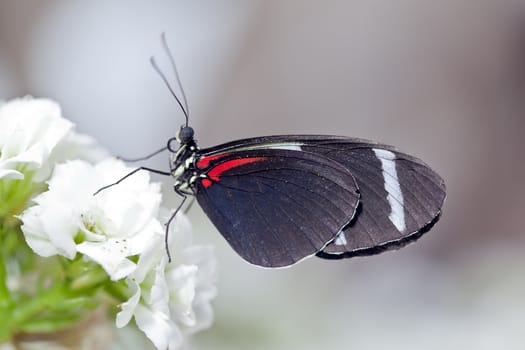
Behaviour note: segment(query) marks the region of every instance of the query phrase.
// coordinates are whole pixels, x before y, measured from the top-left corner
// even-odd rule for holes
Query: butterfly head
[[[172,157],[174,161],[179,158],[183,153],[187,151],[194,152],[197,148],[197,147],[193,138],[194,134],[193,128],[186,126],[181,126],[175,137],[170,138],[167,143],[167,148],[173,155]]]
[[[179,130],[177,137],[178,140],[181,145],[186,144],[193,143],[194,129],[188,126],[182,126]]]

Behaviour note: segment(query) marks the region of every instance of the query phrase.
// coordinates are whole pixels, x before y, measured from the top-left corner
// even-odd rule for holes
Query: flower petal
[[[140,304],[138,304],[135,313],[135,318],[137,325],[153,343],[157,349],[165,349],[174,350],[179,348],[183,342],[183,335],[176,325],[170,319],[167,315],[161,312],[151,310]]]
[[[116,325],[119,329],[127,325],[131,319],[139,302],[141,295],[141,290],[139,287],[138,283],[134,281],[128,280],[127,283],[132,293],[132,297],[127,301],[121,304],[121,311],[117,314],[116,321]]]
[[[20,218],[23,222],[22,229],[27,243],[32,250],[40,256],[47,257],[59,254],[59,251],[55,245],[51,243],[51,241],[46,233],[41,227],[40,216],[41,218],[41,207],[36,206],[26,210]]]
[[[87,257],[101,265],[108,274],[112,280],[119,280],[129,275],[135,270],[136,266],[133,262],[127,259],[128,253],[127,243],[121,239],[109,239],[102,242],[89,242],[87,241],[77,245],[76,247],[78,251]]]
[[[178,318],[179,321],[185,325],[190,326],[195,325],[195,318],[192,309],[192,304],[195,297],[195,290],[197,278],[198,268],[196,265],[182,265],[169,269],[166,274],[166,282],[170,287],[170,305],[171,313]]]

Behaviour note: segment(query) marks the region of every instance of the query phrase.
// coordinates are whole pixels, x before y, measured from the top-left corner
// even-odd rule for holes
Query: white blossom
[[[60,107],[53,101],[46,99],[36,99],[27,97],[9,101],[0,106],[0,179],[24,179],[24,173],[41,169],[48,171],[47,161],[55,147],[63,140],[73,127],[72,123],[62,117]]]
[[[216,266],[212,248],[193,244],[189,220],[180,212],[170,226],[169,243],[172,261],[168,262],[164,241],[167,210],[160,208],[161,196],[159,184],[150,182],[149,173],[142,171],[94,195],[100,188],[113,183],[133,171],[122,162],[110,157],[92,138],[75,132],[73,124],[61,116],[60,107],[54,101],[27,97],[0,104],[0,181],[18,186],[21,179],[28,180],[22,183],[27,191],[20,191],[21,185],[16,190],[20,197],[12,206],[24,209],[32,197],[32,205],[17,216],[22,222],[21,230],[29,247],[37,254],[44,257],[60,255],[81,263],[98,264],[108,275],[107,284],[117,283],[122,288],[123,278],[129,287],[129,291],[122,291],[129,299],[123,303],[115,323],[120,329],[134,319],[138,327],[158,349],[179,349],[186,336],[209,326],[213,317],[211,301],[216,295]]]
[[[49,182],[49,190],[34,198],[35,205],[26,210],[20,217],[23,223],[22,230],[29,246],[40,256],[62,255],[72,260],[79,253],[101,265],[113,280],[118,280],[132,273],[137,265],[128,258],[141,254],[152,236],[162,234],[163,227],[157,218],[161,197],[159,184],[150,183],[148,172],[140,172],[135,174],[118,185],[107,189],[95,196],[94,192],[103,186],[114,182],[133,170],[115,159],[108,159],[95,165],[79,160],[71,161],[57,165]]]
[[[213,316],[210,303],[216,294],[215,280],[216,266],[212,248],[193,244],[188,219],[180,213],[170,226],[170,250],[173,260],[169,264],[164,248],[163,235],[157,235],[148,245],[140,257],[136,271],[126,279],[133,293],[131,298],[121,305],[122,310],[117,316],[117,327],[123,327],[134,317],[137,325],[155,345],[159,349],[178,349],[183,343],[185,334],[192,333],[207,327],[211,324]]]

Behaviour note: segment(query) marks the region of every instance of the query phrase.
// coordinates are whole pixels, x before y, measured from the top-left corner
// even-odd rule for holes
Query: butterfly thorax
[[[177,193],[181,193],[190,195],[194,195],[194,184],[198,177],[198,173],[195,164],[199,150],[192,136],[188,139],[184,139],[180,141],[180,146],[176,152],[172,152],[170,163],[170,168],[171,174],[175,179],[174,189]]]

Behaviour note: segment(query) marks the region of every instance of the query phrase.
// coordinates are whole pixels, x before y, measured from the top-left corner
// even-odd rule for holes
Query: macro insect
[[[182,197],[182,201],[166,224],[166,249],[169,257],[167,241],[168,227],[189,196],[194,196],[205,213],[234,250],[249,263],[265,267],[285,267],[312,255],[327,259],[338,259],[379,253],[386,250],[396,249],[416,240],[433,226],[439,219],[446,194],[444,179],[418,158],[398,151],[394,147],[366,140],[341,136],[307,135],[277,135],[242,139],[203,149],[199,148],[194,138],[194,131],[189,125],[188,105],[173,58],[163,35],[162,42],[172,65],[182,96],[182,103],[152,58],[151,63],[164,81],[185,115],[185,124],[180,127],[177,136],[169,139],[166,146],[148,156],[136,160],[145,159],[164,151],[170,151],[170,170],[166,171],[140,167],[116,182],[100,189],[97,193],[122,181],[136,172],[142,170],[174,177],[174,191]]]

